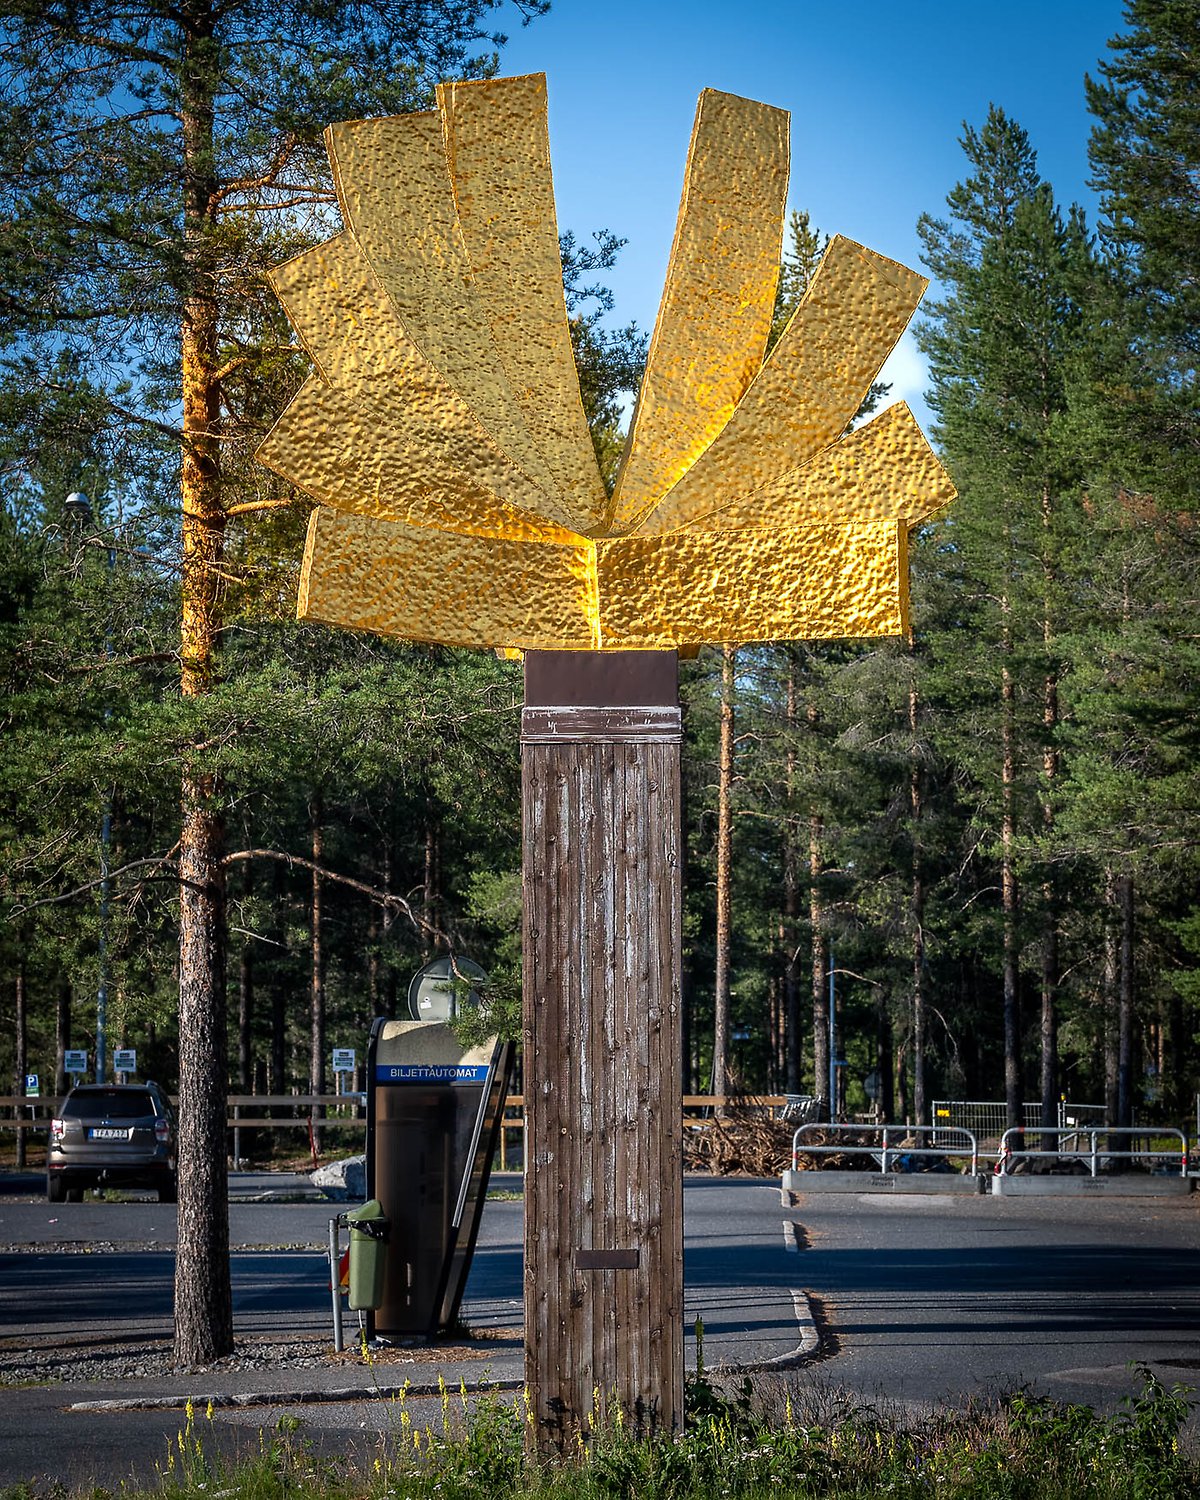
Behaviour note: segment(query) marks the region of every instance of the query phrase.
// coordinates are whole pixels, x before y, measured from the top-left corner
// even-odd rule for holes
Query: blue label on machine
[[[489,1065],[445,1064],[377,1064],[375,1071],[376,1084],[485,1084],[489,1073]]]

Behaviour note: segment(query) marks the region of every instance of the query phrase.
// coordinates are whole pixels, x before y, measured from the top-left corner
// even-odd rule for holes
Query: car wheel
[[[177,1203],[177,1180],[173,1177],[158,1187],[158,1202],[163,1203]]]
[[[63,1203],[64,1199],[64,1183],[62,1177],[48,1174],[47,1179],[46,1193],[47,1201],[51,1203]]]

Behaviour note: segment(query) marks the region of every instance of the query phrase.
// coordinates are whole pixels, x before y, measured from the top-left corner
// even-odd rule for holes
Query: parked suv
[[[174,1117],[167,1098],[155,1083],[133,1085],[83,1084],[72,1089],[64,1099],[59,1116],[52,1120],[47,1160],[47,1197],[50,1202],[80,1201],[84,1188],[106,1186],[142,1186],[156,1188],[160,1202],[176,1202],[176,1131]]]

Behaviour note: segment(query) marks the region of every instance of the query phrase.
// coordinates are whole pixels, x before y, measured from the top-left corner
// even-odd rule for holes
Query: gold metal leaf
[[[558,485],[575,530],[589,533],[603,524],[608,504],[582,404],[567,317],[550,164],[545,77],[533,75],[524,78],[439,85],[437,93],[455,204],[477,291],[521,413]]]
[[[327,129],[326,140],[344,222],[360,246],[413,342],[463,399],[495,442],[552,499],[551,520],[571,524],[557,500],[558,485],[529,430],[503,364],[478,292],[457,216],[438,112],[423,112],[407,116],[338,124]]]
[[[301,617],[379,634],[460,646],[492,646],[498,641],[522,649],[592,649],[595,645],[594,545],[559,545],[458,535],[387,521],[372,521],[320,506],[311,517],[302,571],[298,612]]]
[[[631,537],[599,542],[597,571],[603,648],[609,650],[658,648],[723,640],[754,641],[874,637],[905,634],[908,628],[906,526],[887,522],[813,525],[791,531],[772,528],[700,534],[681,532],[661,537]]]
[[[788,172],[788,116],[784,111],[712,90],[702,92],[697,110],[667,277],[642,384],[613,501],[611,529],[624,530],[638,520],[685,473],[726,424],[762,363],[771,323],[780,264]]]
[[[272,282],[322,378],[303,387],[259,449],[260,460],[284,476],[303,475],[303,486],[318,500],[362,513],[486,535],[513,534],[565,538],[573,534],[543,517],[557,509],[527,475],[492,442],[458,391],[427,361],[406,332],[354,238],[345,233],[275,269]]]
[[[758,491],[731,497],[723,507],[689,524],[688,530],[703,531],[765,526],[784,529],[817,523],[847,520],[896,520],[912,527],[955,499],[955,489],[905,402],[898,402],[839,442],[820,451],[815,458]]]

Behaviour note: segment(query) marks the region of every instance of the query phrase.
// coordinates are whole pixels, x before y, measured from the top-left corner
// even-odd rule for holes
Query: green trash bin
[[[382,1305],[389,1223],[378,1199],[372,1199],[344,1216],[349,1227],[349,1292],[348,1305],[351,1310],[376,1309]]]

